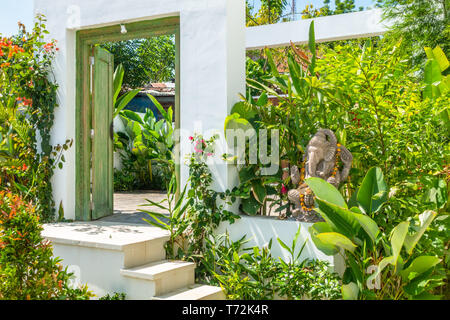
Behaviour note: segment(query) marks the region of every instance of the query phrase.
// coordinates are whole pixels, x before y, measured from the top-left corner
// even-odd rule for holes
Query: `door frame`
[[[176,47],[175,72],[175,129],[180,129],[180,20],[178,16],[136,22],[121,23],[126,26],[127,33],[121,34],[121,24],[78,31],[76,35],[76,96],[75,119],[75,146],[76,154],[75,171],[75,219],[79,221],[91,221],[91,168],[90,164],[91,152],[91,138],[92,118],[90,92],[91,83],[89,58],[91,54],[91,49],[93,45],[102,43],[160,36],[174,34]],[[180,154],[175,151],[175,166],[177,181],[180,181]]]

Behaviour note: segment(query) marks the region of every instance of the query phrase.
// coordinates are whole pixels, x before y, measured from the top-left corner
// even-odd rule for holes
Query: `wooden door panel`
[[[99,47],[94,47],[92,103],[92,126],[93,130],[92,153],[92,198],[93,206],[91,214],[94,220],[113,214],[113,142],[111,136],[111,129],[113,110],[113,80],[114,58],[112,54],[105,50]]]

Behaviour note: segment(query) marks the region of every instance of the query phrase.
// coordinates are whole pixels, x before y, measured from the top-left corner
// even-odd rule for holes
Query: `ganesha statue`
[[[298,218],[302,216],[315,216],[314,210],[314,194],[304,181],[311,177],[318,177],[328,182],[337,188],[339,184],[347,179],[351,166],[353,157],[349,150],[342,145],[338,143],[335,135],[330,129],[320,129],[308,143],[303,159],[303,165],[299,170],[299,167],[294,165],[290,170],[291,182],[298,188],[288,191],[288,198],[294,204],[295,208],[292,213],[293,216]]]

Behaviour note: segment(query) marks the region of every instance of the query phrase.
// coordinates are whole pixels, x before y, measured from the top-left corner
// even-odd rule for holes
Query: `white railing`
[[[296,44],[307,44],[309,37],[308,35],[310,22],[314,20],[316,42],[324,42],[369,37],[381,35],[386,32],[389,26],[388,22],[382,22],[382,13],[381,9],[373,9],[364,11],[302,20],[246,28],[246,46],[247,50],[257,49],[267,47],[280,47],[289,45],[291,41]]]

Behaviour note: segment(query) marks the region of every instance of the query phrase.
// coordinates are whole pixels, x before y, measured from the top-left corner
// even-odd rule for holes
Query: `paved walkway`
[[[155,202],[159,202],[167,197],[166,192],[152,191],[134,191],[130,192],[118,192],[114,194],[114,214],[110,216],[100,219],[101,221],[136,224],[149,224],[141,219],[147,219],[151,218],[146,213],[138,211],[139,209],[151,211],[160,213],[167,214],[164,210],[154,206],[140,206],[149,203],[146,199],[149,199]],[[163,207],[168,205],[163,203]]]
[[[100,221],[134,224],[143,224],[148,225],[148,223],[141,219],[152,219],[148,214],[139,211],[140,209],[165,214],[169,214],[156,206],[141,206],[150,203],[146,200],[149,199],[158,203],[166,198],[167,196],[166,192],[158,191],[133,191],[131,192],[118,192],[114,194],[114,214],[110,216],[100,219]],[[309,217],[299,217],[299,221],[312,222],[322,221],[319,217]],[[279,217],[279,213],[275,211],[278,206],[274,206],[270,213],[270,217]],[[287,220],[294,220],[296,219],[291,217]],[[167,206],[167,203],[163,203],[162,206]]]

